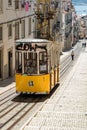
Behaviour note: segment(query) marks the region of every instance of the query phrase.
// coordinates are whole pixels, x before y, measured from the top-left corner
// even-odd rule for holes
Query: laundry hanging
[[[25,11],[28,11],[29,9],[29,2],[27,0],[25,3]]]

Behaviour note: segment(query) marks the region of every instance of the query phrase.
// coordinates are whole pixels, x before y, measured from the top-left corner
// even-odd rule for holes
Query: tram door
[[[12,76],[12,52],[10,50],[8,53],[8,73],[9,77]]]

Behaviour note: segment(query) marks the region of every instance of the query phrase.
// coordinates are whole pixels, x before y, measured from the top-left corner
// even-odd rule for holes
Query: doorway
[[[9,51],[8,54],[8,76],[11,77],[12,75],[12,51]]]
[[[0,50],[0,79],[2,79],[2,68],[3,64],[2,66],[3,61],[2,54],[2,50]]]

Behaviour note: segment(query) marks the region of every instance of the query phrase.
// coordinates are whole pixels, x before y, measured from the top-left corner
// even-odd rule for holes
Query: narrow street
[[[0,0],[0,130],[87,130],[87,0],[30,0]]]
[[[54,96],[47,101],[39,110],[33,117],[29,118],[29,119],[24,125],[21,129],[22,130],[87,130],[87,92],[87,48],[82,48],[80,55],[70,71],[67,75],[65,80],[56,91],[55,96]]]
[[[40,109],[42,109],[46,103],[48,103],[49,100],[53,100],[55,97],[57,98],[56,94],[57,95],[58,93],[58,100],[61,100],[59,99],[60,95],[60,92],[58,91],[62,91],[63,88],[63,93],[65,89],[64,85],[69,74],[77,63],[80,55],[81,54],[79,53],[84,54],[85,50],[85,48],[82,48],[82,44],[80,41],[73,49],[75,54],[75,58],[73,62],[71,59],[71,50],[68,52],[63,52],[63,55],[61,56],[60,65],[60,86],[56,88],[52,91],[50,95],[47,96],[43,95],[29,95],[23,94],[25,95],[16,94],[15,89],[15,84],[14,79],[6,79],[5,82],[1,82],[2,87],[0,87],[0,97],[1,95],[0,102],[0,107],[1,105],[0,112],[0,125],[1,129],[10,130],[10,129],[14,130],[19,129],[21,128],[22,124],[25,124],[29,118],[34,116]],[[7,87],[6,85],[7,82]],[[30,130],[30,128],[28,129]]]

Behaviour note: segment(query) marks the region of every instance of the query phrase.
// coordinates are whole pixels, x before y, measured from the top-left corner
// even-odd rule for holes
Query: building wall
[[[63,1],[62,2],[62,27],[63,31],[62,36],[62,49],[63,51],[67,51],[67,50],[71,49],[72,45],[72,5],[71,0],[67,1],[67,0]]]
[[[87,15],[85,16],[83,16],[79,18],[79,37],[80,39],[87,38]]]
[[[12,5],[8,5],[8,1],[6,0],[2,0],[2,10],[0,10],[0,25],[2,28],[2,40],[0,40],[0,62],[1,60],[0,67],[0,71],[1,69],[0,74],[1,72],[0,77],[0,79],[4,79],[10,77],[8,76],[13,76],[15,72],[15,39],[16,41],[15,36],[15,32],[16,24],[14,23],[18,22],[19,24],[19,37],[17,38],[23,38],[22,36],[21,36],[23,32],[22,27],[22,20],[25,20],[25,34],[24,38],[32,37],[34,37],[34,33],[33,32],[34,28],[33,28],[35,23],[34,16],[34,7],[35,9],[34,4],[35,0],[30,2],[30,0],[29,0],[29,4],[31,5],[28,10],[29,11],[25,11],[25,8],[21,8],[21,1],[18,2],[19,6],[19,7],[20,8],[15,10],[15,0],[10,0],[12,1]],[[12,26],[12,36],[10,37],[8,37],[8,29],[10,23]],[[29,18],[31,18],[31,23],[32,23],[30,27],[29,26]],[[29,34],[29,28],[31,28],[31,32]]]

